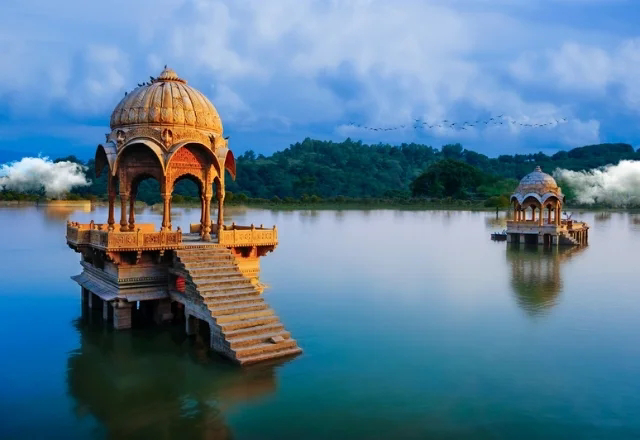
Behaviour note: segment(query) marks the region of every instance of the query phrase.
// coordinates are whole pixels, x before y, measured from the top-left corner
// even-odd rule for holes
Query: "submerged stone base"
[[[507,238],[507,242],[512,243],[535,244],[549,246],[563,245],[574,246],[584,246],[588,244],[588,236],[589,226],[583,222],[570,222],[564,221],[559,224],[554,224],[525,221],[508,221],[506,230]]]

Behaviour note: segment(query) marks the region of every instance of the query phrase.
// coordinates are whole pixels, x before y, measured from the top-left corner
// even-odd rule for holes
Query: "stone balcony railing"
[[[182,240],[182,232],[179,227],[176,231],[160,231],[156,232],[153,224],[144,224],[136,225],[136,231],[121,232],[116,230],[108,232],[106,224],[97,224],[93,223],[85,224],[74,222],[67,223],[67,242],[75,246],[82,245],[87,245],[96,248],[108,251],[133,250],[153,250],[174,249],[180,247]]]
[[[254,225],[248,226],[238,226],[234,224],[229,226],[223,225],[218,232],[218,242],[223,245],[230,247],[253,246],[274,246],[278,244],[277,228],[274,225],[273,228],[256,227]]]

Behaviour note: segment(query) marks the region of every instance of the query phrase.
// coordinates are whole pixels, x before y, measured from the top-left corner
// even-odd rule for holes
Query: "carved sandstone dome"
[[[533,197],[537,199],[542,203],[551,196],[554,196],[563,201],[564,197],[554,178],[549,174],[542,172],[541,168],[537,166],[534,171],[522,178],[512,197],[517,199],[521,203],[528,197]]]
[[[139,86],[123,98],[112,113],[110,123],[111,129],[142,125],[151,126],[173,126],[199,129],[221,135],[223,131],[222,123],[217,111],[211,102],[199,91],[187,85],[186,81],[178,77],[172,69],[165,68],[161,74],[149,83]]]

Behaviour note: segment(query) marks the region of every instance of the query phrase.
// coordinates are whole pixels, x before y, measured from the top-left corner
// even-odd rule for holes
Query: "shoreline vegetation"
[[[256,208],[281,211],[304,211],[315,210],[320,211],[324,210],[331,211],[354,210],[395,210],[418,211],[466,211],[489,212],[509,212],[511,207],[488,207],[480,202],[462,203],[467,201],[455,200],[449,203],[437,200],[422,200],[405,202],[394,200],[336,202],[332,201],[322,201],[314,203],[297,202],[291,203],[276,203],[260,200],[256,201],[251,199],[242,203],[225,203],[225,207],[236,208]],[[74,205],[58,204],[53,200],[44,199],[40,200],[0,200],[0,207],[42,206],[73,209]],[[626,212],[633,213],[640,212],[640,207],[607,207],[591,205],[565,205],[564,211],[620,212]],[[200,209],[200,201],[185,200],[178,202],[172,202],[173,207]],[[152,209],[162,210],[162,203],[150,205],[144,202],[139,201],[135,203],[137,208],[148,207]],[[90,201],[92,206],[108,206],[107,201],[98,199],[91,200],[83,199],[78,201]],[[115,204],[119,207],[119,198]]]
[[[460,144],[447,144],[438,149],[426,145],[408,144],[393,146],[385,144],[367,145],[347,139],[339,143],[307,139],[267,157],[249,150],[237,158],[237,181],[227,177],[225,205],[256,207],[287,210],[304,209],[434,209],[479,210],[509,209],[509,198],[523,176],[531,172],[537,164],[550,174],[558,168],[576,171],[589,170],[625,160],[640,160],[640,149],[636,152],[630,144],[605,144],[591,145],[558,152],[550,156],[543,153],[504,155],[494,158],[463,148]],[[106,172],[96,179],[94,160],[83,161],[74,156],[54,159],[54,162],[69,161],[82,165],[89,185],[76,187],[58,198],[68,200],[90,200],[95,203],[106,202]],[[171,202],[176,206],[200,206],[199,189],[195,182],[186,179],[176,183]],[[558,181],[566,197],[565,206],[569,209],[602,210],[634,210],[640,206],[617,207],[604,204],[579,204],[570,182]],[[10,202],[43,202],[48,199],[43,187],[38,191],[22,192],[0,187],[0,204],[4,206]],[[152,206],[162,202],[158,182],[149,177],[139,183],[136,201]]]

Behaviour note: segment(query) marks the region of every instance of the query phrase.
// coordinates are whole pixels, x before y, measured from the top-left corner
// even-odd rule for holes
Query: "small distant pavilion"
[[[520,182],[510,199],[513,210],[513,219],[507,222],[507,242],[549,245],[586,245],[588,241],[588,232],[589,226],[585,223],[562,218],[562,211],[565,198],[555,180],[552,176],[543,172],[538,165],[534,171],[526,175]]]

